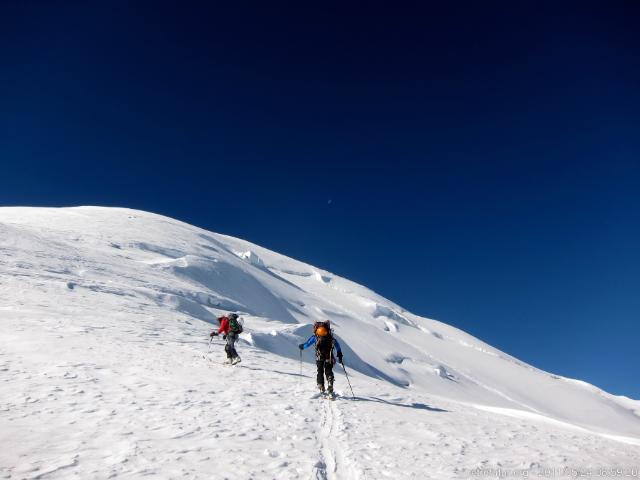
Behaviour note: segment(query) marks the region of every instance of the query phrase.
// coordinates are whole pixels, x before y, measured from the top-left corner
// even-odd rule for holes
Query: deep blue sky
[[[376,5],[370,2],[301,7],[309,2],[244,4],[236,10],[209,2],[3,2],[0,6],[0,204],[61,206],[86,204],[127,206],[166,214],[215,231],[241,237],[362,283],[415,312],[453,324],[542,369],[590,381],[612,392],[640,398],[637,371],[640,360],[640,5],[636,2],[449,2]]]

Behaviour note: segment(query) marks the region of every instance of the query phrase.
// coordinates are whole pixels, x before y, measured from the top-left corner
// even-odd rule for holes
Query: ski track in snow
[[[0,479],[135,479],[145,477],[165,479],[324,479],[328,480],[419,479],[470,479],[475,468],[502,469],[640,467],[637,428],[638,403],[628,399],[621,403],[595,387],[578,382],[551,381],[547,374],[462,346],[453,329],[438,337],[401,323],[385,332],[391,319],[372,317],[371,308],[384,300],[365,289],[352,294],[357,287],[333,275],[317,274],[331,281],[318,281],[312,268],[227,237],[217,236],[165,218],[128,210],[88,209],[55,210],[61,215],[51,220],[41,209],[34,209],[34,228],[22,225],[25,209],[7,215],[0,211],[0,259]],[[310,312],[335,311],[355,397],[351,397],[344,374],[336,368],[336,401],[315,398],[315,367],[307,350],[301,370],[296,344],[309,334]],[[246,328],[237,347],[243,361],[237,366],[224,366],[223,341],[216,338],[207,354],[208,320],[250,297]],[[237,299],[227,285],[217,286],[216,261],[243,280],[250,273],[270,287],[243,292]],[[408,376],[409,389],[358,372],[357,366],[372,365],[385,375]],[[263,271],[278,262],[280,271],[299,272],[285,285]],[[433,362],[454,368],[456,380],[433,373]],[[286,322],[260,314],[261,310],[294,312]],[[242,257],[211,256],[221,251],[255,252]],[[105,222],[84,226],[98,212]],[[111,237],[111,231],[129,232],[130,237]],[[375,310],[393,312],[393,303]],[[194,253],[188,249],[197,244],[201,250]],[[583,413],[581,401],[591,402]],[[233,287],[244,289],[244,280]]]
[[[332,414],[328,411],[328,405],[323,405],[320,410],[321,412],[321,417],[318,434],[318,449],[320,453],[320,458],[314,467],[315,471],[315,478],[318,480],[336,480],[336,473],[337,469],[335,449],[332,446],[331,432],[332,418]],[[322,402],[327,402],[320,397],[319,400]]]
[[[348,451],[347,445],[343,439],[341,429],[342,424],[339,408],[335,403],[341,400],[334,400],[319,399],[324,403],[322,410],[321,419],[317,434],[320,454],[320,458],[315,467],[315,474],[313,478],[325,480],[359,479],[360,475],[352,459],[347,455]]]

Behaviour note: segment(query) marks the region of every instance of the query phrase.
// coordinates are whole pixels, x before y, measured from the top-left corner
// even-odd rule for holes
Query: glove
[[[227,336],[225,333],[223,336],[223,340],[226,340]]]
[[[343,356],[342,352],[338,352],[337,355],[338,359],[340,363],[343,363]]]
[[[212,331],[210,335],[210,337],[218,336],[218,333],[214,331]]]
[[[298,347],[301,351],[302,350],[304,349],[304,344],[299,344]]]

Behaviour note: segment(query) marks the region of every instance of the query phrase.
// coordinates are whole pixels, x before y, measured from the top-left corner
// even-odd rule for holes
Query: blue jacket
[[[303,349],[305,349],[315,344],[316,344],[317,338],[315,334],[314,333],[303,345]],[[341,347],[340,344],[336,338],[332,336],[333,343],[332,350],[332,354],[334,346],[339,357],[342,355]],[[316,352],[316,357],[318,354],[318,352]]]

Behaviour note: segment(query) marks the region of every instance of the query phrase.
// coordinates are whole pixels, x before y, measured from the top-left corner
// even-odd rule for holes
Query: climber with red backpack
[[[334,381],[333,367],[336,362],[333,352],[335,348],[338,360],[343,364],[343,356],[340,344],[331,331],[330,320],[318,321],[313,324],[314,331],[313,335],[304,343],[297,345],[301,351],[315,344],[315,351],[317,370],[317,386],[321,393],[325,395],[325,386],[324,377],[326,376],[328,385],[327,392],[329,396],[334,397],[333,387]]]
[[[239,334],[243,332],[243,325],[237,314],[231,312],[231,314],[217,318],[220,324],[219,330],[211,332],[210,337],[218,336],[219,334],[223,334],[223,337],[226,341],[225,350],[227,357],[226,363],[234,365],[242,361],[235,348],[235,343]]]

